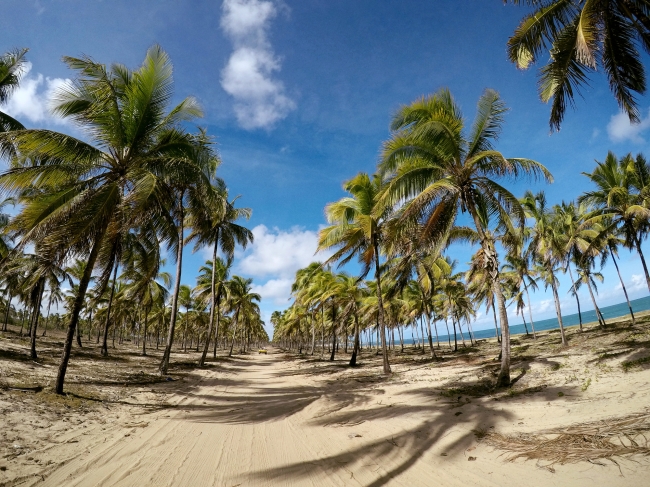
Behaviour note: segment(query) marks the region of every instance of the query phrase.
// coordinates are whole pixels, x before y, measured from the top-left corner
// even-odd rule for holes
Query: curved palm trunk
[[[116,279],[118,268],[118,264],[119,263],[115,262],[115,266],[113,274],[113,279],[112,283],[111,292],[107,308],[107,314],[103,334],[101,352],[101,356],[108,356],[108,348],[107,343],[110,324],[110,317],[115,290],[116,284]]]
[[[105,234],[106,226],[103,226],[93,245],[81,279],[80,280],[78,290],[70,314],[70,321],[68,326],[60,365],[58,371],[55,388],[56,394],[63,394],[63,387],[75,332],[78,323],[81,310],[83,306],[86,292],[99,252]]]
[[[181,280],[183,248],[184,226],[183,192],[181,193],[180,200],[180,213],[178,235],[178,241],[177,258],[176,273],[170,321],[166,346],[164,352],[159,368],[160,375],[167,374],[169,365],[178,311],[178,300]]]
[[[382,296],[381,283],[379,259],[379,251],[376,236],[374,240],[375,276],[377,285],[378,303],[378,319],[380,327],[382,352],[383,352],[383,374],[390,374],[391,370],[388,358],[388,353],[386,345],[385,326],[384,319],[383,300]]]
[[[528,289],[526,284],[523,280],[524,287],[527,297],[529,311],[529,315],[531,324],[532,331],[534,339],[537,339],[532,315],[532,311]]]
[[[569,262],[567,262],[567,268],[568,268],[571,280],[575,298],[576,298],[577,306],[578,310],[579,320],[580,331],[583,331],[583,324],[582,320],[580,303],[576,287],[575,286],[575,282],[573,278],[571,267]]]
[[[216,316],[215,336],[214,340],[213,357],[216,359],[217,346],[219,337],[218,332],[219,334],[220,318],[220,310],[221,290],[216,297],[216,306],[215,310]]]
[[[594,294],[592,289],[591,284],[588,280],[587,285],[594,308],[597,314],[598,319],[600,324],[604,327],[606,326],[606,323],[598,306],[597,305]]]
[[[452,316],[452,324],[454,332],[454,352],[456,352],[458,350],[457,333],[455,320],[454,320]]]
[[[356,366],[357,355],[359,352],[360,347],[359,332],[359,326],[357,313],[355,312],[354,318],[355,316],[354,339],[354,345],[352,355],[349,364],[351,366]]]
[[[216,295],[215,288],[216,290],[216,270],[217,248],[218,236],[214,243],[212,260],[213,264],[212,266],[211,287],[211,304],[208,329],[203,352],[198,364],[200,368],[203,367],[207,354],[211,338],[215,315]],[[216,343],[216,336],[215,338],[215,345]]]
[[[639,238],[635,234],[634,238],[636,249],[638,253],[641,260],[645,275],[648,288],[649,292],[650,290],[650,274],[649,274],[645,259],[641,249],[641,242]]]
[[[552,288],[558,321],[561,333],[561,340],[563,347],[568,345],[565,334],[562,319],[560,304],[559,298],[557,290],[557,286],[554,281],[551,286]]]
[[[634,326],[636,324],[634,315],[628,295],[626,288],[620,273],[619,267],[616,260],[611,244],[609,247],[615,267],[617,271],[618,276],[621,283],[622,287],[628,306],[632,320],[632,325]]]

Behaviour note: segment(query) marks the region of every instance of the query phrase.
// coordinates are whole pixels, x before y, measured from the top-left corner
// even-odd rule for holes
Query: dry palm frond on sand
[[[597,460],[606,459],[618,465],[613,458],[634,455],[650,455],[650,445],[646,436],[650,431],[650,410],[645,412],[618,418],[611,418],[595,422],[578,424],[564,428],[557,428],[534,434],[502,435],[497,433],[487,433],[484,437],[485,443],[510,453],[507,460],[512,461],[520,458],[551,462],[543,468],[555,471],[550,467],[555,464],[577,463],[583,461],[604,465]]]

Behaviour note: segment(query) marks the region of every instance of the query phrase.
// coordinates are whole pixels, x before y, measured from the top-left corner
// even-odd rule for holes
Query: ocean
[[[600,308],[602,314],[606,322],[609,318],[618,318],[629,314],[627,302],[623,302],[618,304]],[[559,325],[557,318],[552,318],[539,321],[535,321],[535,331],[538,332],[547,330],[558,329]],[[650,296],[630,301],[634,313],[642,311],[650,310]],[[590,309],[582,312],[582,320],[583,324],[598,321],[595,310]],[[474,336],[478,339],[495,337],[495,328],[474,331]],[[579,324],[579,317],[577,313],[569,315],[563,315],[563,324],[565,327]],[[441,343],[448,340],[445,327],[444,321],[437,322],[439,337]],[[510,326],[511,335],[526,334],[524,323]],[[528,330],[532,334],[531,325],[526,314]],[[467,327],[463,325],[463,332],[467,340]],[[405,343],[413,343],[412,339],[406,339]],[[435,333],[432,322],[432,331],[435,339]],[[451,323],[449,323],[451,333],[453,333]],[[588,306],[586,302],[584,306]],[[451,338],[453,341],[453,334]],[[460,341],[460,334],[458,338]]]

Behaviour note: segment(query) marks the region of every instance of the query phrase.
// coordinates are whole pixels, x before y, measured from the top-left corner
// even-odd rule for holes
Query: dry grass
[[[549,430],[536,434],[503,435],[495,432],[490,432],[482,435],[482,439],[488,444],[508,453],[508,460],[513,461],[517,459],[533,460],[550,462],[543,467],[553,471],[553,464],[579,463],[584,461],[604,465],[598,460],[608,460],[618,465],[614,457],[628,457],[632,455],[650,455],[650,445],[646,436],[650,431],[650,411],[624,417],[612,418],[591,423],[577,424],[569,427]]]

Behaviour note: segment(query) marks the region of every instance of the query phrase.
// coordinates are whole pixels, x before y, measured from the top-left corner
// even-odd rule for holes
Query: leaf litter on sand
[[[508,461],[520,459],[551,462],[542,467],[554,472],[552,465],[574,463],[585,461],[600,465],[605,465],[597,460],[608,460],[619,466],[614,457],[628,457],[634,455],[650,456],[650,444],[646,436],[650,431],[650,409],[640,413],[621,417],[574,425],[569,427],[551,429],[535,434],[504,435],[494,432],[484,433],[483,439],[486,443],[508,453]]]

